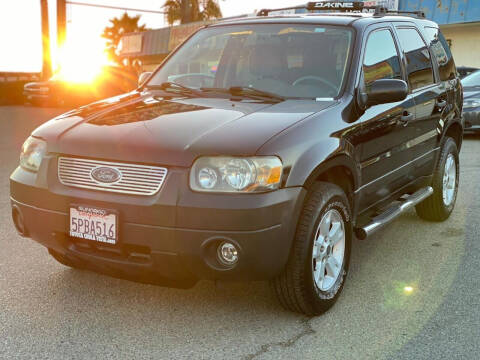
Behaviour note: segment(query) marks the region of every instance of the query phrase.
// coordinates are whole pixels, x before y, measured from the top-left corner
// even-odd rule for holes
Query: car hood
[[[307,117],[332,105],[333,101],[316,102],[312,101],[289,100],[276,104],[245,100],[241,101],[219,98],[178,98],[153,96],[151,93],[141,94],[135,92],[89,105],[54,118],[34,131],[33,135],[47,140],[49,152],[77,156],[132,162],[151,163],[180,166],[190,166],[195,158],[201,155],[253,155],[262,144],[286,128]]]

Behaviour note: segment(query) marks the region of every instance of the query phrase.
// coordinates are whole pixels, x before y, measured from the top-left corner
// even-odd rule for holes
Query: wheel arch
[[[451,137],[456,143],[458,151],[460,152],[463,140],[463,131],[464,133],[463,127],[459,121],[455,121],[450,124],[449,124],[444,133],[444,134],[443,138],[447,137]]]
[[[354,191],[358,188],[359,180],[359,173],[352,158],[345,154],[342,154],[326,160],[315,167],[315,168],[306,179],[303,185],[307,190],[311,188],[315,182],[320,181],[331,183],[340,187],[346,194],[350,204],[351,210],[355,215],[356,212]]]
[[[356,195],[355,191],[359,188],[361,182],[360,167],[353,154],[354,148],[348,141],[334,137],[329,137],[319,141],[315,141],[314,145],[305,149],[298,155],[294,153],[289,156],[286,162],[288,165],[284,186],[289,187],[302,187],[309,191],[313,185],[318,181],[328,182],[339,186],[347,195],[349,199],[353,217],[356,213],[355,200]]]

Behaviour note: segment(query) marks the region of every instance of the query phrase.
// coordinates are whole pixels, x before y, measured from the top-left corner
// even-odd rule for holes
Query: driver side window
[[[366,46],[363,67],[365,85],[368,86],[375,81],[381,79],[403,79],[399,57],[391,32],[387,29],[381,29],[373,32],[369,35]]]

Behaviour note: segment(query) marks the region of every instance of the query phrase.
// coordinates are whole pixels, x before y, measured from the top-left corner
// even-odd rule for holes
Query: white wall
[[[0,0],[0,72],[40,72],[42,68],[42,49],[40,1],[36,0],[10,1]]]
[[[447,40],[451,40],[453,44],[451,48],[454,56],[455,62],[457,66],[471,66],[480,68],[480,23],[474,23],[470,24],[465,24],[441,26],[441,30]]]

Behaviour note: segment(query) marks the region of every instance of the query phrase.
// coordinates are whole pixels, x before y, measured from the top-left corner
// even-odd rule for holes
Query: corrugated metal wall
[[[169,27],[155,30],[151,30],[144,32],[124,35],[122,39],[123,44],[121,52],[121,55],[129,57],[144,56],[166,54],[170,51],[169,47],[171,28]]]
[[[474,22],[480,22],[480,0],[399,0],[399,10],[412,11],[421,10],[425,12],[427,18],[436,22],[441,25],[450,24]]]
[[[143,38],[142,55],[146,55],[167,54],[169,51],[169,45],[171,29],[169,26],[168,28],[164,28],[156,30],[146,32]]]
[[[122,44],[121,55],[127,57],[131,57],[157,55],[166,55],[195,31],[204,26],[212,23],[215,21],[204,21],[163,28],[155,30],[151,30],[139,33],[135,33],[127,34],[122,37]]]

